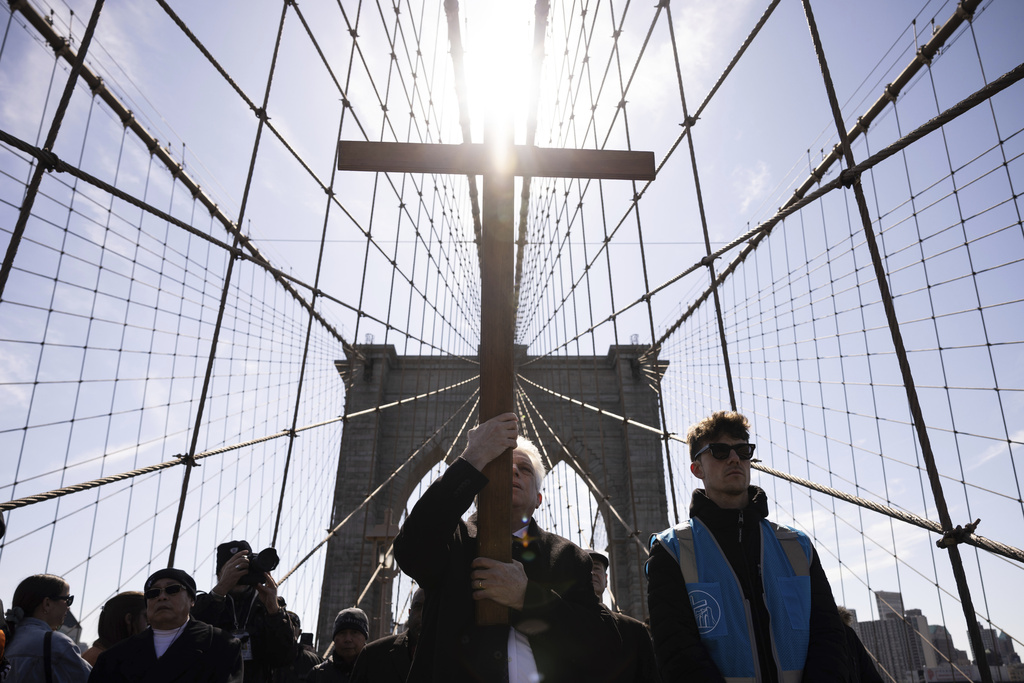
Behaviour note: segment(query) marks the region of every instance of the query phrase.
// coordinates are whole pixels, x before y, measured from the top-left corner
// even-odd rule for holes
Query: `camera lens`
[[[253,564],[260,572],[271,572],[279,565],[279,557],[274,548],[268,548],[258,553]]]

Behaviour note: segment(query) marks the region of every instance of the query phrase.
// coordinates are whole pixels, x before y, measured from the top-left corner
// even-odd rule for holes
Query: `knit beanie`
[[[340,611],[335,619],[332,638],[345,629],[350,629],[358,631],[362,633],[364,637],[368,637],[368,618],[364,611],[359,608],[348,608]]]

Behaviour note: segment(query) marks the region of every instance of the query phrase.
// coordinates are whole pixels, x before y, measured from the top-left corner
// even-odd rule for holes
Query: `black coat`
[[[273,683],[297,683],[304,680],[309,672],[323,661],[317,654],[296,643],[293,656],[289,664],[273,669]]]
[[[619,683],[656,683],[660,680],[652,640],[647,626],[642,622],[627,615],[617,612],[611,612],[622,643],[622,655],[612,663],[615,668],[613,680]]]
[[[353,671],[354,663],[349,663],[343,660],[335,660],[333,655],[310,670],[302,680],[307,683],[350,683]]]
[[[460,457],[425,492],[407,518],[393,546],[398,565],[425,590],[423,627],[408,679],[410,683],[437,681],[452,683],[504,680],[507,670],[508,626],[476,627],[469,566],[478,553],[476,523],[460,519],[487,482],[486,477]],[[600,608],[592,586],[590,555],[566,539],[542,530],[531,519],[525,539],[510,538],[514,558],[523,564],[528,580],[523,610],[510,610],[510,624],[528,637],[538,670],[546,683],[606,681],[608,666],[603,657],[612,655],[622,646],[608,612]]]
[[[849,659],[849,670],[847,679],[849,683],[883,683],[883,679],[879,673],[872,658],[852,627],[844,623],[844,631],[846,636]]]
[[[413,653],[410,647],[409,632],[405,632],[376,640],[366,645],[357,659],[350,678],[350,683],[405,683],[409,672]]]
[[[191,612],[193,618],[234,634],[236,627],[249,634],[252,650],[252,660],[245,662],[244,683],[272,683],[273,668],[290,665],[294,652],[295,638],[291,623],[284,609],[280,609],[273,615],[269,614],[261,600],[255,596],[255,589],[250,588],[248,593],[235,604],[234,599],[230,597],[223,598],[209,593],[199,593]],[[237,619],[233,608],[242,615]]]
[[[241,683],[243,676],[243,663],[240,650],[241,643],[227,633],[208,624],[190,619],[185,629],[160,658],[156,657],[153,630],[149,629],[118,643],[100,654],[88,680],[93,683]]]
[[[656,544],[647,563],[649,605],[653,640],[662,679],[667,683],[685,680],[720,683],[726,681],[702,644],[679,565],[668,551]],[[756,530],[768,513],[767,495],[758,487],[750,486],[748,506],[742,510],[722,509],[709,499],[703,489],[694,490],[689,516],[699,518],[711,531],[736,574],[748,602],[757,643],[757,652],[763,681],[775,683],[776,667],[771,649],[769,614],[764,602],[759,567],[761,536]],[[829,583],[815,550],[810,567],[811,593],[810,638],[803,680],[815,683],[844,682],[847,663],[845,637]]]

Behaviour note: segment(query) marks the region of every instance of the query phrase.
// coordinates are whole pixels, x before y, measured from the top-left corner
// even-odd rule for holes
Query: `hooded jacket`
[[[699,519],[713,535],[732,569],[750,606],[752,630],[762,682],[778,683],[777,666],[771,644],[770,614],[764,599],[764,590],[760,576],[761,539],[760,524],[768,515],[767,495],[759,487],[749,486],[748,503],[743,509],[723,509],[710,500],[702,488],[693,493],[689,517]],[[676,559],[663,547],[655,543],[647,564],[649,602],[653,640],[663,681],[685,680],[726,682],[701,640],[683,577]],[[846,661],[845,637],[828,581],[816,552],[812,552],[809,572],[811,587],[810,634],[803,680],[814,683],[844,680]]]

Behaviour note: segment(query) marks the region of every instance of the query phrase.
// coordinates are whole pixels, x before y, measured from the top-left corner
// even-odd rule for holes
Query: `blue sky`
[[[395,343],[401,353],[476,353],[475,273],[466,181],[349,174],[331,181],[335,140],[341,138],[461,141],[441,7],[401,5],[399,13],[375,5],[303,3],[299,8],[333,70],[326,71],[294,10],[286,18],[267,109],[271,123],[295,154],[266,129],[245,193],[258,119],[155,2],[106,6],[88,62],[228,215],[238,219],[272,263],[307,284],[315,281],[322,226],[329,234],[319,286],[337,301],[321,302],[323,314],[347,340]],[[101,191],[49,182],[1,305],[3,448],[18,455],[18,484],[0,482],[5,497],[14,498],[161,460],[187,449],[226,259],[222,252],[119,203],[113,210]],[[887,268],[956,524],[983,516],[979,533],[1018,546],[1022,393],[1021,237],[1013,192],[1020,193],[1022,89],[1016,86],[864,177],[870,212],[881,230]],[[724,288],[726,326],[742,410],[751,414],[768,465],[937,519],[919,456],[850,192],[833,194],[788,220]],[[520,341],[545,354],[700,260],[704,250],[687,142],[672,151],[683,117],[666,19],[653,23],[655,9],[592,2],[586,40],[574,11],[555,3],[549,28],[544,91],[538,145],[651,149],[663,167],[640,201],[640,230],[628,204],[635,189],[623,181],[589,186],[579,213],[563,196],[581,189],[562,180],[533,185],[552,217],[533,221],[534,243],[562,245],[528,250],[529,288]],[[710,239],[718,247],[772,216],[837,139],[800,3],[782,2],[692,131]],[[1,557],[0,595],[9,596],[13,557],[48,555],[43,566],[85,582],[90,613],[115,588],[143,576],[150,557],[161,558],[181,475],[171,471],[104,499],[87,493],[17,513]],[[241,263],[200,450],[278,431],[290,423],[305,326],[297,306],[257,269]],[[813,532],[838,593],[868,619],[871,590],[905,589],[906,604],[947,622],[959,648],[967,649],[962,613],[933,586],[949,587],[948,566],[930,537],[761,477],[784,520]],[[877,2],[813,6],[847,126],[877,98],[953,4]],[[986,2],[979,16],[854,147],[861,160],[1021,62],[1022,4]],[[54,149],[63,158],[221,239],[225,234],[149,157],[108,112],[78,93]],[[279,441],[219,468],[205,467],[195,493],[185,561],[207,577],[214,543],[236,530],[267,544],[277,502],[274,473],[284,464]],[[227,2],[170,4],[251,101],[262,103],[281,8]],[[674,27],[689,112],[694,113],[764,9],[762,2],[672,3]],[[37,145],[67,74],[46,50],[8,14],[0,62],[0,129]],[[665,345],[667,426],[674,432],[727,403],[714,312],[705,306]],[[596,355],[636,334],[644,344],[661,334],[708,284],[700,268],[569,347]],[[502,48],[486,29],[485,3],[461,2],[468,64],[514,63],[515,37],[528,44],[532,3],[507,3]],[[341,354],[333,337],[317,329],[309,382],[300,425],[339,414],[344,396],[331,362]],[[328,486],[288,513],[286,564],[320,539],[331,504]],[[302,442],[304,481],[334,481],[330,455],[340,432],[331,427]],[[4,150],[2,225],[13,226],[28,165]],[[989,590],[1019,578],[1019,567],[972,557],[970,573]],[[57,31],[81,36],[88,2],[53,3]],[[322,557],[292,581],[298,605],[315,610]],[[978,600],[993,621],[1021,639],[1024,627],[1011,605]],[[528,98],[491,75],[472,83],[474,93],[513,92],[519,117]],[[672,450],[679,504],[685,509],[692,481]],[[54,554],[62,545],[86,556],[109,547],[95,568]],[[627,100],[628,125],[616,106],[632,73]],[[324,186],[332,186],[339,200],[327,216]],[[337,80],[353,105],[343,120]],[[93,539],[86,545],[80,515],[89,516]],[[347,28],[359,18],[357,53]],[[582,65],[580,45],[587,41],[592,59]],[[399,35],[391,70],[389,36]],[[109,525],[109,542],[95,539]]]

